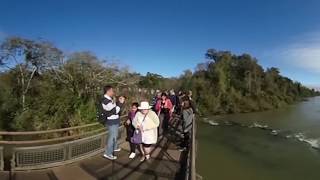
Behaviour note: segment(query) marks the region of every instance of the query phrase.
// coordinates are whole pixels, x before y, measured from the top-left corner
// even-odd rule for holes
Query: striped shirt
[[[104,97],[108,99],[109,101],[110,99],[109,103],[106,104],[102,103],[102,105],[103,109],[110,112],[111,110],[112,112],[115,107],[115,110],[113,114],[111,116],[107,117],[107,120],[115,120],[119,119],[119,117],[120,107],[116,105],[116,104],[113,100],[112,98],[107,95],[104,95]]]

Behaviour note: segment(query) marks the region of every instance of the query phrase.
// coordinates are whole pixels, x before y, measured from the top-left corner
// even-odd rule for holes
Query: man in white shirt
[[[117,159],[117,157],[113,155],[115,151],[116,152],[117,152],[121,150],[118,146],[117,140],[118,136],[118,132],[120,123],[120,115],[121,109],[125,101],[125,99],[123,96],[119,97],[119,101],[117,103],[113,98],[115,93],[114,92],[112,86],[105,86],[104,89],[104,95],[101,101],[102,108],[103,108],[106,114],[106,117],[105,124],[108,128],[108,133],[107,146],[104,155],[104,157],[108,159],[113,160]]]

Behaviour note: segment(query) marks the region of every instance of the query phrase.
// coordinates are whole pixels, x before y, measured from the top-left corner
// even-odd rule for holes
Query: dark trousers
[[[190,139],[190,133],[189,132],[185,132],[184,135],[184,136],[180,145],[182,147],[189,148],[189,147],[190,141],[189,143]]]
[[[130,151],[134,153],[135,153],[137,146],[138,145],[131,142],[131,136],[132,138],[135,130],[135,129],[131,124],[129,125],[124,126],[126,127],[127,136],[126,141],[128,141],[128,142],[130,146]]]
[[[130,151],[131,153],[135,153],[137,145],[138,144],[135,144],[131,142],[129,142],[130,146]]]
[[[170,114],[168,113],[160,113],[159,120],[160,118],[160,122],[159,129],[158,128],[159,135],[163,135],[162,134],[167,132],[169,128],[169,126]]]

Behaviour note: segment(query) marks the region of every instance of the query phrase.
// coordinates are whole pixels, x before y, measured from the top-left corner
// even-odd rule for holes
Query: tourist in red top
[[[169,125],[169,121],[171,118],[173,107],[173,106],[170,99],[168,98],[166,93],[162,93],[161,97],[162,98],[157,101],[156,108],[155,108],[160,120],[159,133],[160,135],[167,132],[168,130]]]

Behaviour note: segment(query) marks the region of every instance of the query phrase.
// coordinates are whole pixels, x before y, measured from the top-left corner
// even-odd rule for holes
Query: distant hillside
[[[193,73],[187,73],[180,78],[183,89],[191,89],[193,92],[193,98],[198,106],[199,111],[203,114],[216,114],[233,113],[259,111],[276,108],[279,108],[303,99],[306,97],[310,97],[320,95],[320,94],[304,86],[299,82],[294,81],[287,77],[282,76],[278,68],[272,67],[265,69],[259,64],[257,59],[248,54],[237,55],[228,51],[218,51],[214,49],[209,49],[206,54],[207,62],[198,65],[196,71]]]
[[[307,86],[311,89],[315,89],[313,90],[320,92],[320,85],[318,86]]]

